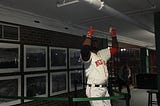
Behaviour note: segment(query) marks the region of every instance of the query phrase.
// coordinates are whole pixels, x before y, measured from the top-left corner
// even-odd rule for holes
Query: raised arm
[[[88,61],[90,57],[90,53],[91,55],[90,51],[91,45],[91,41],[92,35],[94,31],[95,30],[91,27],[89,30],[85,39],[83,42],[81,50],[81,56],[83,60],[84,61]]]
[[[110,32],[111,37],[112,35],[112,48],[111,46],[110,51],[111,55],[114,55],[118,53],[118,44],[116,32],[116,29],[111,27],[109,32]]]

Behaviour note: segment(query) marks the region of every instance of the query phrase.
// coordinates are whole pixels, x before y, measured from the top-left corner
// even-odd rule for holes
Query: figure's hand
[[[112,27],[110,27],[109,30],[109,32],[112,37],[116,37],[117,33],[116,35],[116,29]]]
[[[93,32],[95,31],[92,26],[91,26],[87,33],[87,37],[92,38]]]

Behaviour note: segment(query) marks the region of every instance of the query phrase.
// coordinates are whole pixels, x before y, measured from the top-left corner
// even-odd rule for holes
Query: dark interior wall
[[[22,76],[21,81],[22,79],[22,96],[24,96],[24,75],[30,74],[41,73],[48,73],[49,76],[50,72],[54,72],[56,70],[51,70],[48,68],[46,72],[46,70],[42,71],[30,72],[24,72],[24,55],[23,50],[24,50],[23,46],[26,45],[36,45],[50,47],[63,47],[68,49],[69,48],[75,48],[80,49],[84,38],[83,36],[77,36],[60,32],[53,31],[49,30],[42,29],[33,27],[20,25],[14,24],[15,25],[20,26],[20,41],[6,41],[0,40],[0,42],[3,42],[16,43],[21,45],[20,52],[21,50],[21,56],[20,61],[21,61],[20,65],[21,71],[17,73],[13,73],[3,74],[0,73],[0,76],[6,75],[4,76],[13,75],[20,75]],[[107,47],[108,39],[96,38],[98,40],[99,46],[100,48],[104,48]],[[25,103],[20,105],[23,106],[31,106],[29,105],[36,106],[44,106],[44,103],[38,102],[33,102],[29,103]],[[58,103],[54,103],[46,102],[45,101],[45,105],[50,106],[50,105],[54,104],[54,106],[67,106],[67,103],[64,104],[64,102]],[[48,87],[48,93],[49,95],[50,88],[51,87]],[[67,67],[67,71],[69,71],[71,70]],[[66,96],[67,95],[62,95],[62,97]],[[62,71],[66,71],[66,70],[59,70]],[[48,60],[48,65],[49,63],[49,58]],[[48,86],[51,86],[49,84],[48,82]],[[81,95],[81,93],[77,93],[80,95]],[[8,23],[6,24],[10,24],[12,23]],[[50,103],[48,105],[46,103]],[[82,96],[84,94],[83,92]],[[48,66],[49,68],[49,65]],[[49,83],[49,80],[48,81]],[[74,96],[74,93],[73,94]]]
[[[75,48],[80,49],[83,41],[85,37],[86,36],[77,36],[69,34],[53,31],[47,30],[36,28],[25,26],[20,26],[20,41],[21,45],[27,45],[25,44],[34,45],[42,45],[51,47],[58,47],[71,48]],[[57,102],[53,101],[55,102],[45,102],[45,104],[49,106],[49,105],[60,106],[68,105],[68,102]],[[100,48],[103,48],[104,42],[104,40],[107,41],[106,39],[97,38],[99,45]],[[43,105],[44,105],[44,103],[38,102],[33,102],[31,103],[28,104],[30,105],[38,106]],[[78,95],[83,95],[84,97],[84,92],[82,91],[81,93],[80,91]],[[28,103],[25,103],[22,105],[26,106]],[[70,96],[73,95],[74,97],[74,93],[72,94],[71,92]],[[67,68],[67,71],[71,70]],[[65,97],[67,96],[65,95],[61,95]],[[50,70],[48,68],[49,72],[50,74]],[[49,86],[49,83],[48,84]],[[48,90],[49,92],[49,89]]]
[[[146,70],[147,65],[146,67],[146,60],[147,62],[146,57],[146,53],[147,55],[146,48],[141,48],[140,57],[141,55],[141,73],[147,73]]]
[[[28,44],[45,45],[58,47],[75,48],[80,48],[82,43],[82,37],[64,33],[52,31],[36,28],[24,26],[21,26],[20,28],[20,32],[21,38],[20,42],[24,44]]]
[[[70,34],[64,33],[48,30],[38,28],[27,26],[19,25],[10,23],[2,22],[9,25],[15,25],[20,27],[20,40],[18,41],[14,41],[0,40],[0,42],[9,43],[13,43],[20,44],[20,72],[8,73],[0,73],[0,76],[6,76],[8,77],[16,75],[20,75],[21,77],[21,96],[24,96],[24,77],[25,75],[34,74],[39,73],[37,74],[44,73],[48,73],[48,95],[51,95],[49,94],[50,90],[50,84],[49,86],[50,77],[49,79],[50,72],[52,72],[55,70],[51,70],[48,68],[49,66],[49,56],[48,58],[47,72],[46,70],[42,71],[28,72],[24,72],[24,45],[42,46],[51,47],[61,47],[69,49],[69,48],[73,48],[80,49],[83,41],[85,37],[72,35]],[[24,100],[22,100],[22,104],[19,105],[24,106],[30,106],[28,105],[37,106],[44,106],[44,103],[38,102],[36,102],[24,103],[23,104]],[[65,106],[69,103],[65,102],[56,102],[50,103],[52,102],[45,102],[45,106],[46,105],[49,106],[54,104],[54,106]],[[99,38],[95,38],[98,40],[100,48],[102,48],[104,44],[104,39]],[[62,71],[67,71],[71,70],[67,67],[67,69],[63,70],[59,70]],[[62,97],[65,96],[67,95],[62,95]],[[81,92],[78,94],[81,95]],[[69,64],[68,62],[67,65]],[[46,104],[48,103],[48,105]]]
[[[34,45],[32,44],[39,45],[45,45],[58,47],[73,48],[81,48],[82,43],[84,39],[84,35],[82,36],[77,36],[65,33],[58,32],[54,31],[46,30],[32,27],[24,26],[20,26],[20,42],[23,44],[30,44]],[[103,42],[107,40],[106,39],[100,38],[96,38],[98,41],[99,47],[102,48],[103,46],[107,45],[107,41],[105,45],[104,44]]]

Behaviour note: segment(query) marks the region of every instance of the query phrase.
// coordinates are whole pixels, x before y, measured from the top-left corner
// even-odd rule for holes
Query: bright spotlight
[[[101,0],[83,0],[85,1],[97,7],[98,7],[99,11],[100,10],[104,7],[104,2]]]

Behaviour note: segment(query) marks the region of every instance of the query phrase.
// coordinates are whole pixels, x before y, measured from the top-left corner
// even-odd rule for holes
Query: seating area
[[[152,104],[157,104],[158,106],[158,90],[147,90],[148,96],[148,106],[152,106]],[[153,100],[153,95],[157,96],[156,97],[156,100]]]

